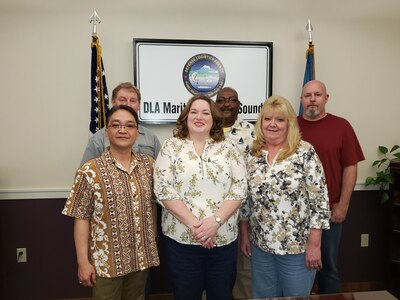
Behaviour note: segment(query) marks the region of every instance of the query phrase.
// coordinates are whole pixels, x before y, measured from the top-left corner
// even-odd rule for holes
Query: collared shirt
[[[160,149],[161,145],[158,139],[154,134],[154,133],[147,128],[139,124],[139,134],[137,139],[135,143],[132,147],[133,152],[138,153],[143,153],[149,155],[155,159],[157,156]],[[81,165],[91,159],[95,158],[99,156],[103,153],[106,148],[110,146],[109,140],[105,132],[105,126],[90,137],[81,161]]]
[[[233,125],[233,126],[228,128],[224,128],[224,132],[225,136],[231,139],[236,142],[236,146],[237,146],[245,159],[246,155],[250,150],[255,137],[254,129],[254,125],[244,120],[237,119]]]
[[[97,276],[102,277],[116,277],[159,265],[155,233],[153,229],[152,206],[152,176],[154,160],[150,156],[138,153],[132,153],[132,160],[129,171],[125,170],[123,166],[115,160],[108,149],[99,157],[91,160],[79,168],[76,174],[75,181],[62,213],[80,219],[86,219],[90,221],[89,258],[95,267]]]
[[[276,161],[276,156],[271,166],[266,159],[267,151],[262,150],[263,156],[259,157],[249,155],[247,159],[249,195],[245,205],[243,205],[241,213],[243,217],[249,219],[251,241],[265,251],[274,254],[296,254],[305,252],[311,228],[320,229],[328,229],[330,216],[328,194],[322,165],[313,147],[309,143],[301,141],[296,151],[283,161]]]
[[[163,206],[163,201],[176,200],[182,200],[193,214],[200,220],[214,214],[224,201],[230,200],[245,201],[247,188],[245,163],[239,151],[232,140],[226,139],[221,142],[215,142],[210,139],[206,141],[202,157],[196,153],[193,142],[187,139],[181,139],[173,137],[166,140],[163,145],[156,161],[154,176],[154,189],[158,202]],[[182,223],[163,207],[162,218],[163,233],[179,243],[200,245],[192,236],[191,230]],[[238,210],[218,229],[216,238],[217,246],[227,245],[236,239],[238,234]]]

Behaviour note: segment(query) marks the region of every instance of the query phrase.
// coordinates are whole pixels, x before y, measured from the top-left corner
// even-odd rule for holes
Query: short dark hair
[[[199,100],[204,100],[208,102],[210,106],[210,110],[213,121],[213,124],[210,131],[210,138],[217,142],[224,140],[225,138],[222,126],[222,122],[223,118],[222,114],[212,99],[205,95],[201,94],[194,96],[190,98],[185,107],[181,113],[176,123],[176,127],[173,132],[175,137],[182,139],[186,139],[188,137],[189,133],[188,129],[187,120],[191,107],[194,101]]]
[[[236,95],[236,97],[240,102],[239,97],[237,92],[234,88],[230,87],[223,87],[223,88],[219,90],[216,96],[216,99],[218,99],[218,98],[223,91],[228,90],[232,92]]]
[[[131,83],[129,82],[125,82],[121,83],[114,88],[112,94],[112,99],[110,100],[114,101],[117,97],[117,93],[122,89],[125,89],[133,91],[137,94],[138,100],[140,103],[141,99],[141,94],[139,89]]]
[[[119,110],[123,110],[127,111],[132,114],[136,122],[137,127],[139,124],[138,116],[137,112],[130,107],[131,106],[123,105],[114,105],[109,111],[107,115],[107,122],[106,126],[108,129],[108,122],[113,114]]]

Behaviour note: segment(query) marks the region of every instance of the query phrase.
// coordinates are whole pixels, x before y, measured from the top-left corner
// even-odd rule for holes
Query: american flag
[[[95,33],[92,37],[91,50],[92,48],[91,75],[91,109],[90,132],[93,134],[106,125],[106,116],[108,112],[109,108],[109,100],[106,82],[104,67],[102,58],[101,53],[101,48],[98,37]]]

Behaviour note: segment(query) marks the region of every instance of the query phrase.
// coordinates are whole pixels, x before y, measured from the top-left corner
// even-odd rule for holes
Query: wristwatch
[[[214,215],[215,220],[219,225],[220,227],[222,225],[222,221],[220,217],[216,215]]]

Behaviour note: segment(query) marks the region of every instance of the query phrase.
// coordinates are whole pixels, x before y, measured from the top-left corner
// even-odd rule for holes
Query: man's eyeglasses
[[[236,103],[240,101],[238,99],[233,97],[229,98],[219,97],[221,98],[216,99],[216,103],[219,104],[225,104],[227,102],[229,104]]]
[[[136,126],[138,125],[130,124],[124,124],[126,125],[118,124],[112,124],[108,126],[110,127],[110,128],[114,130],[121,130],[123,128],[126,130],[132,130],[138,127]]]

